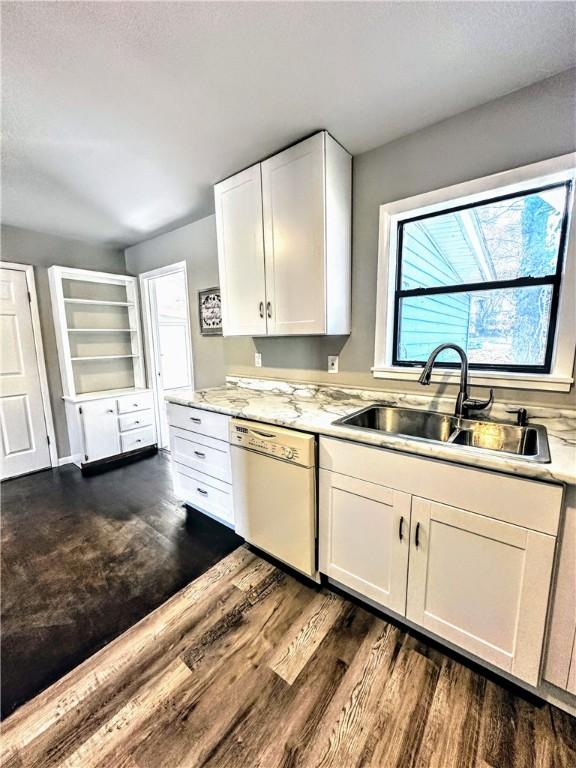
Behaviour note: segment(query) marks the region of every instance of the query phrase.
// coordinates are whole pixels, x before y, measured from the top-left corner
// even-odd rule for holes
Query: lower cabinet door
[[[412,541],[408,582],[407,617],[424,628],[532,685],[538,684],[555,544],[554,537],[428,500],[412,497]]]
[[[116,401],[112,399],[102,399],[84,403],[80,406],[81,410],[80,416],[82,425],[84,444],[84,462],[90,462],[116,455],[121,452],[116,410]]]
[[[320,532],[319,538],[320,572],[385,607],[404,615],[406,606],[407,573],[410,536],[410,495],[369,482],[325,470],[320,470]]]

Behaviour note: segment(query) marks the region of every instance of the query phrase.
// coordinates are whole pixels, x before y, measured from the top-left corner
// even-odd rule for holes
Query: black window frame
[[[551,374],[558,321],[558,309],[565,255],[568,238],[568,230],[573,189],[573,179],[521,190],[503,195],[482,199],[472,203],[448,207],[438,211],[400,220],[397,225],[396,275],[394,302],[392,366],[397,367],[422,367],[426,361],[415,361],[401,360],[397,357],[401,331],[400,301],[408,297],[516,288],[544,285],[552,285],[551,307],[544,364],[538,365],[509,365],[501,364],[469,363],[469,369],[506,372]],[[406,224],[510,199],[523,197],[556,188],[565,188],[566,194],[557,254],[556,273],[539,277],[522,277],[509,280],[499,280],[436,286],[427,288],[401,289],[402,273],[402,261],[403,229]],[[443,361],[438,364],[445,368],[458,368],[460,363]]]

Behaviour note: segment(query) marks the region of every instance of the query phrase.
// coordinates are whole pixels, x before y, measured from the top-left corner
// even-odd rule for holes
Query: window
[[[566,159],[553,160],[381,207],[381,219],[375,375],[397,374],[398,378],[413,378],[432,352],[439,344],[450,342],[460,345],[468,355],[471,370],[491,379],[511,375],[505,382],[515,387],[523,376],[532,381],[543,377],[564,378],[570,387],[574,349],[566,351],[566,341],[574,339],[574,329],[566,330],[575,290],[567,283],[568,241],[573,180],[573,169],[554,174],[533,175],[529,173]],[[442,368],[459,368],[459,357],[450,349],[437,358]],[[571,295],[561,299],[564,285]],[[525,177],[518,183],[509,183],[513,177]],[[559,354],[560,336],[565,347]]]

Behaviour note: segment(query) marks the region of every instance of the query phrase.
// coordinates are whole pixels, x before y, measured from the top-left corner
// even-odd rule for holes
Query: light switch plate
[[[338,355],[328,355],[328,373],[338,373],[339,357]]]
[[[261,353],[255,351],[254,360],[255,367],[262,367],[262,357]]]

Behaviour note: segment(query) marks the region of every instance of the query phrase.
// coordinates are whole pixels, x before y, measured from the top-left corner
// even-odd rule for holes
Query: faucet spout
[[[421,374],[419,378],[419,383],[423,385],[429,385],[433,368],[437,358],[440,353],[447,349],[452,349],[459,355],[461,368],[460,385],[455,408],[455,415],[458,417],[467,417],[470,410],[480,410],[489,406],[493,401],[493,391],[491,388],[489,398],[485,401],[476,400],[469,398],[469,368],[467,355],[461,347],[452,343],[445,343],[438,346],[433,350],[424,366]]]

